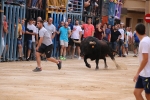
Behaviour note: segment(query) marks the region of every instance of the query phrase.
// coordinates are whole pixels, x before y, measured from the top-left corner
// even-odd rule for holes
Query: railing
[[[32,18],[34,18],[36,21],[36,18],[39,16],[43,18],[41,19],[45,19],[46,15],[46,10],[45,12],[46,8],[46,0],[27,0],[26,3],[27,8],[26,9],[26,17],[27,19]]]
[[[81,21],[82,21],[82,17],[83,7],[83,0],[68,0],[66,11],[66,18],[68,18],[68,17],[72,19],[72,24],[74,24],[75,19],[77,19]]]
[[[6,20],[8,24],[8,34],[4,34],[4,38],[3,36],[4,39],[5,47],[4,51],[0,51],[1,53],[3,52],[2,58],[3,56],[3,61],[5,61],[7,59],[11,61],[14,61],[18,59],[17,46],[17,41],[18,25],[18,19],[22,20],[23,19],[25,18],[25,6],[15,5],[15,3],[12,4],[14,5],[10,4],[4,4],[4,1],[2,1],[2,10],[5,10],[4,13],[1,13],[1,17],[0,20],[1,18],[0,26],[1,24],[0,33],[0,47],[2,47],[2,42],[1,38],[2,40],[3,27],[2,29],[3,23],[2,25],[3,17],[2,19],[3,15],[6,15]],[[7,46],[9,48],[6,48],[6,44]],[[16,28],[15,26],[16,24]]]

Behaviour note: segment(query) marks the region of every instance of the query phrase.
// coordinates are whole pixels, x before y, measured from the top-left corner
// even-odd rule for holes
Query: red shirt
[[[97,27],[95,30],[95,32],[94,36],[100,40],[102,40],[103,31],[101,32],[100,33]],[[101,30],[102,30],[102,29],[101,28]]]
[[[83,37],[85,38],[89,36],[92,36],[92,34],[94,30],[94,26],[92,24],[88,25],[90,24],[83,24],[82,26],[84,30],[84,36]]]

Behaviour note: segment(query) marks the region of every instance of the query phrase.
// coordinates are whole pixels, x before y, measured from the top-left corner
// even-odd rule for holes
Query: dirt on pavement
[[[35,61],[31,61],[27,62],[28,61],[18,62],[10,62],[0,63],[0,100],[135,100],[133,93],[135,83],[133,81],[133,77],[138,67],[138,58],[134,58],[131,56],[127,56],[129,57],[123,58],[116,57],[116,61],[122,68],[121,70],[117,70],[115,66],[115,65],[111,59],[107,57],[108,69],[104,69],[104,63],[101,59],[99,65],[100,69],[96,71],[95,70],[95,61],[92,61],[88,60],[92,67],[91,69],[87,68],[82,60],[73,59],[73,60],[68,59],[62,63],[62,69],[58,71],[57,65],[51,62],[42,61],[43,71],[41,72],[32,72],[32,70],[36,67],[36,63]]]

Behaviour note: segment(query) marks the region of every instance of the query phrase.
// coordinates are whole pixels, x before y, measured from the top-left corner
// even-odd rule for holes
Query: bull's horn
[[[75,44],[76,43],[81,43],[81,41],[73,40]]]
[[[97,43],[95,42],[91,42],[90,40],[89,44],[91,44],[95,45]]]

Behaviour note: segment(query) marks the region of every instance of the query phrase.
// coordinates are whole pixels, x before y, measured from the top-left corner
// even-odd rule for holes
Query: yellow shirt
[[[18,24],[18,38],[20,34],[21,36],[22,34],[22,25],[20,24]]]

